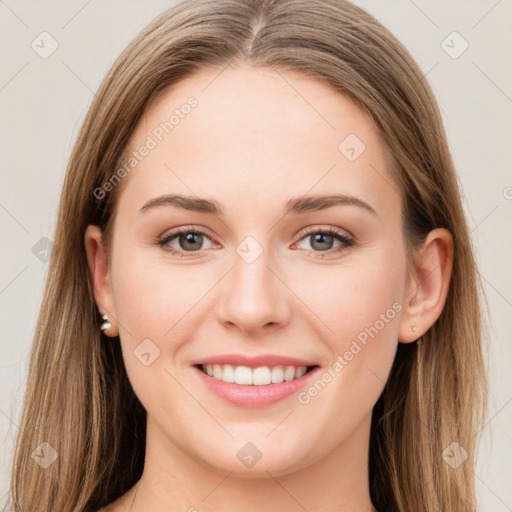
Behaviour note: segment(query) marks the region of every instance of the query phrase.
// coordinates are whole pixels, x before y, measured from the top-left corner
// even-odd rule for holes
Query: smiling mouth
[[[194,366],[215,380],[243,385],[262,386],[273,384],[277,384],[298,379],[302,377],[319,366],[318,365],[308,366],[274,365],[276,366],[264,366],[253,368],[241,365],[223,364],[198,364]]]

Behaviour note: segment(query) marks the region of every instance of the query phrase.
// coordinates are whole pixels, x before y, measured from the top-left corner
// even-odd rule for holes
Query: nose
[[[290,310],[288,302],[290,292],[279,278],[276,271],[269,266],[269,262],[263,253],[257,260],[249,263],[237,256],[234,262],[234,267],[224,279],[224,284],[220,292],[216,310],[219,322],[232,329],[236,328],[246,334],[252,334],[282,327],[288,322]]]

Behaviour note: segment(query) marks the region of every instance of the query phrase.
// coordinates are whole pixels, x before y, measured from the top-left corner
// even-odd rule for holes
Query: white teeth
[[[253,377],[253,385],[267,385],[271,383],[271,373],[270,369],[267,365],[266,367],[260,367],[256,368],[252,371]]]
[[[295,376],[295,368],[292,366],[287,366],[284,372],[284,380],[287,381],[293,380]]]
[[[307,370],[307,367],[298,367],[295,373],[295,378],[299,378],[305,374]]]
[[[243,384],[250,385],[253,383],[253,378],[252,371],[249,367],[241,366],[237,366],[235,369],[235,383],[239,384]]]
[[[224,382],[233,383],[235,382],[235,369],[232,365],[226,364],[227,365],[223,365],[222,376],[221,374],[220,380],[221,378]]]
[[[221,380],[228,383],[235,383],[245,385],[267,385],[273,383],[281,383],[284,381],[290,381],[302,377],[307,371],[307,367],[303,366],[299,367],[289,366],[275,366],[271,367],[267,366],[252,368],[245,366],[235,366],[228,364],[203,364],[202,369],[210,376],[217,380]]]
[[[276,366],[272,368],[271,377],[272,383],[279,383],[283,382],[284,378],[283,377],[283,370],[282,366]]]
[[[214,364],[213,367],[213,374],[214,378],[218,380],[222,378],[222,369],[220,365],[216,364]]]

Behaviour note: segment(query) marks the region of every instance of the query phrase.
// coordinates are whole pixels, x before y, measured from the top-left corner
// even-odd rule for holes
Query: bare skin
[[[123,181],[116,218],[110,268],[101,245],[101,230],[89,225],[85,240],[99,311],[108,314],[120,335],[123,357],[133,389],[148,412],[145,469],[134,501],[135,487],[100,512],[222,511],[273,512],[371,512],[367,463],[372,409],[386,383],[398,343],[412,343],[435,323],[444,306],[451,272],[453,247],[451,235],[443,228],[430,232],[411,269],[407,266],[398,188],[385,165],[383,143],[369,117],[348,99],[323,84],[296,73],[233,66],[224,70],[206,69],[182,81],[155,102],[141,120],[131,140],[131,151],[140,148],[158,125],[192,96],[199,102],[147,155]],[[190,364],[198,358],[222,354],[279,354],[315,361],[324,373],[349,350],[354,355],[318,394],[301,404],[296,394],[265,407],[239,407],[208,391]],[[352,196],[369,205],[345,204],[299,214],[285,214],[285,203],[291,198],[334,194]],[[169,193],[218,201],[224,215],[190,211],[168,204],[139,211],[150,200]],[[149,366],[142,364],[133,351],[147,338],[161,351]],[[201,248],[192,251],[183,236],[170,239],[165,247],[156,243],[178,227],[201,232],[192,243]],[[248,264],[236,250],[249,235],[262,247],[261,255]],[[249,441],[263,454],[252,468],[242,464],[236,453]],[[366,146],[352,162],[339,144],[352,133]],[[371,325],[378,330],[356,354],[352,342]],[[323,240],[313,235],[332,228],[344,239],[328,233]]]

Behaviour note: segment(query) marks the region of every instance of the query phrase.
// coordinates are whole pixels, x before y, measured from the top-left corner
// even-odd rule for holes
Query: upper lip
[[[301,359],[273,354],[264,354],[257,356],[249,356],[238,354],[227,354],[223,355],[218,355],[199,359],[192,362],[191,365],[195,366],[203,364],[230,364],[236,366],[245,366],[255,368],[265,366],[277,366],[275,365],[302,367],[300,366],[316,366],[317,363]]]

